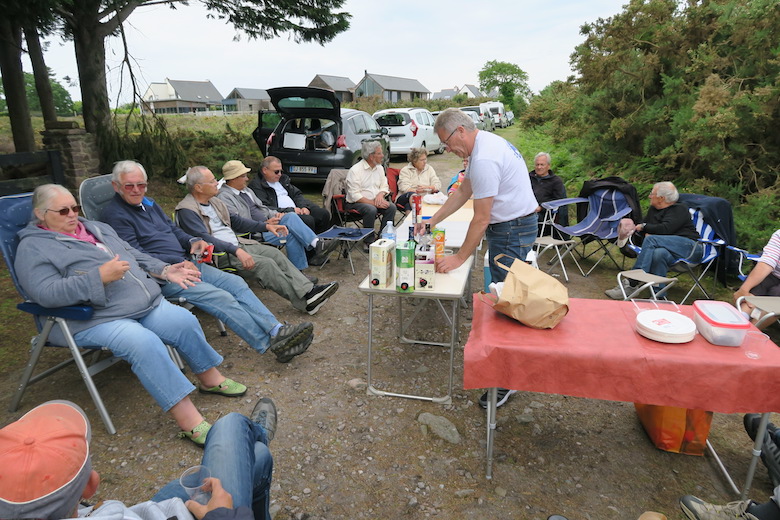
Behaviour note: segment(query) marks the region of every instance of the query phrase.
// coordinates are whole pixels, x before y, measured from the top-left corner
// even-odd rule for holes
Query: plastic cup
[[[189,468],[183,472],[180,478],[180,483],[186,492],[190,499],[204,505],[208,503],[211,497],[211,492],[204,491],[203,487],[205,480],[211,477],[210,471],[207,466],[198,465]]]
[[[761,359],[760,351],[764,349],[767,342],[769,342],[769,336],[762,332],[755,330],[751,330],[746,333],[743,343],[745,356],[750,359]]]

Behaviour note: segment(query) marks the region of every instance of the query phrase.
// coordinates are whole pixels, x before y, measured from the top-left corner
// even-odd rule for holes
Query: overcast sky
[[[568,57],[583,39],[579,32],[581,24],[620,13],[626,0],[493,0],[479,2],[456,0],[446,2],[405,0],[383,1],[347,0],[344,10],[352,14],[350,29],[325,45],[297,44],[285,37],[270,41],[246,40],[234,41],[237,32],[224,22],[206,19],[205,11],[197,1],[174,11],[162,5],[137,8],[126,22],[129,45],[142,93],[150,82],[164,82],[166,78],[177,80],[210,80],[224,97],[234,88],[266,88],[291,85],[307,85],[316,74],[346,76],[358,84],[366,70],[371,73],[418,79],[431,93],[467,83],[479,85],[478,72],[488,60],[512,62],[528,73],[530,90],[537,92],[554,80],[563,80],[572,74]],[[60,83],[65,76],[78,77],[72,46],[53,39],[44,57]],[[120,93],[119,65],[122,54],[116,40],[111,40],[107,48],[107,60],[109,68],[109,93],[112,99],[130,100],[126,85]],[[69,87],[74,101],[82,99],[78,87]],[[24,70],[32,71],[27,62]]]

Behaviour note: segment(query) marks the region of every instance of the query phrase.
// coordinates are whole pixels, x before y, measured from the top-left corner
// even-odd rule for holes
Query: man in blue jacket
[[[240,276],[224,272],[206,263],[191,264],[188,257],[191,253],[203,249],[207,244],[198,237],[193,237],[175,225],[154,200],[146,197],[147,175],[142,165],[133,161],[120,161],[115,164],[112,174],[112,183],[116,193],[113,200],[103,210],[101,220],[112,226],[120,237],[138,250],[166,262],[173,264],[184,261],[201,271],[201,282],[185,289],[177,284],[167,283],[162,286],[163,295],[169,299],[185,298],[188,302],[220,319],[253,348],[262,354],[270,347],[279,361],[286,362],[292,359],[294,352],[302,353],[312,340],[313,326],[310,322],[303,322],[297,325],[282,325],[257,297]]]
[[[205,481],[203,490],[212,493],[207,505],[190,500],[178,480],[169,483],[149,501],[128,507],[116,500],[102,500],[93,507],[79,503],[94,496],[100,482],[100,475],[93,470],[90,451],[91,425],[83,410],[72,402],[62,400],[46,402],[0,430],[0,518],[34,518],[48,520],[89,517],[98,520],[133,518],[148,520],[159,518],[177,518],[181,520],[270,520],[269,508],[273,461],[268,445],[275,433],[277,416],[275,404],[268,398],[260,398],[249,417],[233,412],[218,420],[213,426],[206,441],[202,464],[210,470],[212,477]]]

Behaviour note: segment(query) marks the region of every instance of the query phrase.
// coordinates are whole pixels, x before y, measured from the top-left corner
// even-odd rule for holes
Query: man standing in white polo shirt
[[[538,206],[530,183],[528,169],[520,152],[508,141],[491,133],[477,130],[472,119],[459,109],[451,108],[440,113],[436,120],[434,128],[441,141],[449,151],[464,159],[469,158],[469,165],[461,187],[452,194],[444,205],[430,219],[432,228],[457,210],[473,195],[474,217],[469,226],[464,244],[456,254],[447,256],[437,263],[437,272],[448,272],[462,265],[475,251],[484,235],[489,245],[490,271],[493,282],[503,281],[507,272],[494,264],[494,258],[501,253],[524,261],[534,242],[537,232],[537,220],[535,211]]]

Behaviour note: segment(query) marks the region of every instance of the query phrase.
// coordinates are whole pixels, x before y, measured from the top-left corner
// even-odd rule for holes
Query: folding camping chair
[[[545,212],[543,219],[539,224],[539,234],[534,243],[537,260],[548,250],[553,250],[555,254],[546,264],[551,267],[547,270],[548,274],[556,265],[556,260],[561,269],[565,279],[568,283],[569,280],[563,259],[567,249],[575,245],[575,241],[570,239],[557,238],[553,235],[555,230],[552,225],[555,221],[559,209],[564,206],[554,205],[559,200],[540,203]],[[585,273],[574,255],[570,255],[581,274],[585,277]],[[551,235],[545,234],[549,228]],[[570,199],[558,199],[561,200],[572,200]]]
[[[83,305],[54,308],[46,308],[29,301],[17,280],[14,265],[15,256],[19,241],[16,233],[26,226],[32,216],[32,193],[0,197],[0,248],[18,293],[25,301],[17,305],[18,309],[33,315],[39,334],[32,339],[30,356],[19,384],[9,406],[9,411],[15,412],[18,408],[26,388],[74,362],[109,433],[114,435],[116,431],[92,377],[96,374],[121,360],[113,356],[100,359],[101,347],[89,347],[82,349],[76,345],[68,325],[70,321],[86,320],[91,318],[93,311],[92,307]],[[71,358],[37,374],[32,374],[45,347],[69,348]],[[53,345],[48,342],[49,334],[55,325],[59,327],[66,339],[67,345]],[[84,360],[88,356],[92,356],[89,364]]]
[[[79,199],[84,217],[90,220],[94,220],[101,221],[102,212],[104,207],[113,199],[115,191],[113,189],[111,173],[99,176],[93,177],[84,180],[79,187]],[[187,301],[186,297],[181,296],[177,298],[169,299],[172,303],[178,304],[191,311],[195,306]],[[169,348],[171,354],[174,361],[181,370],[185,367],[177,351],[173,349]],[[227,332],[223,322],[217,319],[220,335],[227,336]]]
[[[390,191],[389,195],[391,203],[395,204],[396,208],[396,216],[394,226],[397,226],[405,217],[407,213],[403,204],[399,204],[395,202],[398,196],[398,183],[400,170],[396,168],[391,168],[387,167],[386,173],[388,184]]]
[[[703,252],[700,260],[696,261],[686,258],[679,258],[670,266],[671,270],[689,274],[694,284],[680,303],[683,304],[698,286],[706,299],[712,299],[702,284],[702,279],[718,258],[720,247],[724,246],[725,242],[715,235],[713,228],[705,222],[702,212],[696,209],[690,208],[689,211],[695,227],[700,237],[698,241],[702,246]],[[660,277],[661,281],[647,278],[655,276],[640,270],[633,271],[625,271],[618,274],[618,280],[619,286],[624,292],[625,299],[632,298],[645,289],[649,288],[655,297],[659,297],[666,293],[669,287],[665,287],[657,293],[654,292],[654,285],[661,283],[667,283],[671,279]],[[643,284],[626,296],[625,289],[622,283],[622,277],[639,280]],[[638,253],[642,252],[640,247],[631,245],[630,247]],[[699,268],[699,275],[694,271]]]
[[[330,172],[323,188],[323,206],[331,213],[331,221],[340,227],[344,227],[352,224],[356,227],[362,227],[362,216],[357,210],[346,209],[346,177],[349,171],[345,169],[337,169],[333,168]]]
[[[578,246],[582,246],[582,253],[578,252],[582,258],[588,258],[601,251],[601,256],[584,276],[588,276],[605,257],[609,257],[617,267],[621,267],[615,259],[609,249],[617,237],[619,220],[633,211],[626,201],[624,194],[616,189],[606,188],[597,190],[587,198],[569,198],[545,203],[552,212],[564,210],[567,205],[577,203],[588,203],[588,211],[586,217],[579,223],[569,226],[563,226],[554,222],[551,223],[554,228],[577,239],[569,245],[561,256],[561,259],[575,252]],[[586,244],[593,241],[597,242],[598,248],[590,253],[586,254],[585,249]]]

